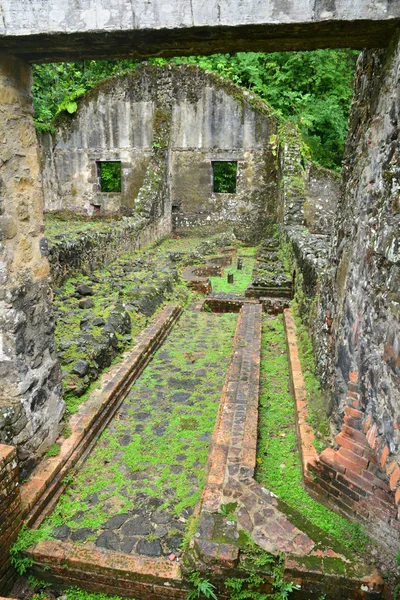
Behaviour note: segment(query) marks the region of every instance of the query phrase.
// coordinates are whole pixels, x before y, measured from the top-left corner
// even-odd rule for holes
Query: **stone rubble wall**
[[[79,237],[71,240],[68,235],[59,235],[49,245],[48,256],[51,268],[53,286],[60,286],[68,279],[81,273],[89,274],[95,270],[107,265],[123,254],[133,252],[161,239],[170,233],[170,220],[162,218],[152,222],[143,218],[129,218],[122,221],[116,221],[108,227],[104,227],[99,231],[85,231],[80,233]]]
[[[276,220],[277,172],[278,166],[268,139],[276,132],[276,118],[268,106],[231,82],[191,65],[157,67],[144,65],[128,74],[108,79],[80,100],[77,113],[73,116],[63,115],[53,135],[47,133],[40,136],[45,204],[47,211],[64,210],[91,214],[96,210],[104,214],[168,216],[173,212],[173,223],[178,232],[209,231],[232,226],[238,235],[248,239],[261,236],[264,225]],[[237,190],[235,194],[214,194],[212,160],[238,160]],[[105,193],[100,191],[97,161],[121,160],[122,176],[122,193]]]
[[[340,193],[340,174],[324,168],[314,163],[310,162],[307,169],[306,190],[307,195],[304,206],[305,225],[312,234],[329,235],[333,232]]]
[[[335,310],[333,317],[333,367],[331,384],[333,388],[333,413],[337,422],[341,425],[346,404],[347,384],[351,371],[358,374],[359,390],[364,418],[370,418],[376,425],[374,448],[379,458],[388,449],[383,466],[393,460],[400,461],[400,209],[399,191],[400,169],[399,125],[400,113],[400,43],[396,38],[388,51],[365,51],[360,55],[356,70],[355,90],[346,149],[341,199],[330,261],[334,268],[333,289],[324,288],[334,300]]]
[[[48,283],[49,265],[43,251],[46,245],[43,235],[43,199],[41,191],[37,142],[32,118],[31,69],[28,65],[3,53],[0,63],[0,128],[2,135],[0,153],[0,397],[0,443],[18,446],[18,459],[25,463],[25,469],[52,444],[58,432],[58,424],[64,409],[61,384],[61,371],[56,359],[56,351],[54,339],[54,323]]]

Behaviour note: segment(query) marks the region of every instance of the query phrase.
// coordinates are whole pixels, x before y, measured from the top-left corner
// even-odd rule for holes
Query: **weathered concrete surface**
[[[400,18],[400,0],[385,0],[367,3],[363,0],[248,0],[241,2],[234,0],[177,0],[173,3],[162,0],[99,0],[95,2],[84,0],[4,0],[0,10],[0,24],[1,48],[33,61],[68,60],[82,58],[108,58],[112,56],[133,56],[198,54],[258,50],[275,51],[332,47],[381,47],[386,45]]]
[[[49,268],[45,255],[46,244],[42,234],[43,224],[43,199],[40,183],[37,141],[32,118],[31,83],[31,71],[29,66],[14,58],[3,55],[0,62],[0,295],[0,442],[18,446],[18,456],[21,461],[30,461],[53,442],[64,406],[61,396],[61,382],[60,371],[55,355],[54,326],[47,280]]]
[[[171,209],[174,228],[182,234],[200,229],[203,234],[232,226],[241,239],[253,240],[261,237],[266,223],[276,221],[277,183],[277,159],[269,139],[276,131],[276,118],[267,106],[242,89],[216,75],[190,65],[160,67],[145,65],[129,74],[109,79],[80,100],[77,113],[73,116],[65,115],[54,135],[46,134],[41,136],[44,195],[46,211],[63,210],[92,214],[94,210],[106,214],[139,215],[149,219],[160,218],[171,219]],[[213,160],[238,160],[237,190],[235,194],[213,193]],[[120,160],[122,165],[122,192],[115,194],[101,192],[97,174],[96,161]]]

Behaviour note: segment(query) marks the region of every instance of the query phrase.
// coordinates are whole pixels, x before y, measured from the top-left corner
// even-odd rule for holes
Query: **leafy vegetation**
[[[264,316],[263,323],[259,418],[259,439],[257,455],[257,480],[279,496],[282,500],[302,514],[312,523],[350,549],[362,551],[368,540],[358,525],[349,522],[318,503],[307,494],[302,485],[302,478],[300,458],[298,453],[293,400],[289,390],[289,368],[286,350],[282,315],[274,318]]]
[[[236,193],[237,162],[236,161],[213,161],[213,191],[216,193]]]
[[[202,68],[217,72],[258,95],[269,104],[284,118],[298,124],[314,160],[327,168],[340,169],[347,130],[347,123],[352,94],[352,80],[357,52],[352,50],[317,50],[309,52],[239,53],[234,55],[220,54],[204,57],[177,57],[170,61],[176,64],[186,63],[197,64]],[[51,130],[54,117],[64,110],[71,114],[76,111],[78,98],[105,78],[131,70],[140,63],[135,60],[118,60],[114,61],[82,61],[73,63],[40,65],[34,66],[34,84],[33,88],[36,126],[40,131]],[[166,64],[166,59],[149,59],[152,64]]]
[[[16,540],[10,549],[11,563],[19,574],[20,575],[24,575],[33,563],[32,559],[23,554],[28,548],[42,540],[52,538],[51,529],[48,525],[44,525],[39,529],[29,529],[24,525],[20,531]]]
[[[207,598],[211,598],[215,600],[218,600],[214,592],[215,586],[210,583],[207,579],[201,577],[199,572],[195,572],[190,574],[188,578],[192,585],[194,589],[190,591],[186,597],[186,600],[193,600],[204,597]]]
[[[225,585],[230,591],[230,600],[287,600],[291,591],[297,587],[291,582],[285,581],[284,576],[284,559],[282,555],[277,558],[269,554],[263,550],[253,542],[249,534],[246,531],[245,535],[246,539],[244,549],[247,557],[246,566],[249,572],[247,577],[243,578],[229,578],[225,581]],[[272,584],[266,584],[264,577],[257,571],[259,568],[268,574]],[[263,591],[267,588],[272,588],[272,591]]]
[[[121,161],[108,161],[98,163],[99,167],[100,177],[101,192],[110,192],[117,193],[121,192]]]
[[[46,456],[49,457],[55,457],[59,455],[61,449],[59,444],[57,443],[53,443],[49,448],[46,453]]]

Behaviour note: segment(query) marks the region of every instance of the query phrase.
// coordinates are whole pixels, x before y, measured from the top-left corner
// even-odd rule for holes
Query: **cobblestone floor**
[[[204,470],[225,375],[231,354],[237,315],[199,312],[192,305],[182,317],[161,349],[134,385],[111,424],[105,431],[74,482],[60,500],[49,520],[55,539],[77,542],[127,553],[137,553],[149,556],[159,556],[179,553],[188,521],[200,496],[205,476]]]

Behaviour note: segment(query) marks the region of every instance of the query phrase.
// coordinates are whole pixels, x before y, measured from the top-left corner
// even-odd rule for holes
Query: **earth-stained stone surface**
[[[154,557],[179,553],[188,522],[199,499],[205,478],[205,466],[226,370],[230,359],[237,315],[200,312],[192,305],[178,323],[166,342],[132,388],[111,424],[103,434],[73,484],[60,500],[50,520],[54,538],[82,543],[125,553],[136,553]]]

